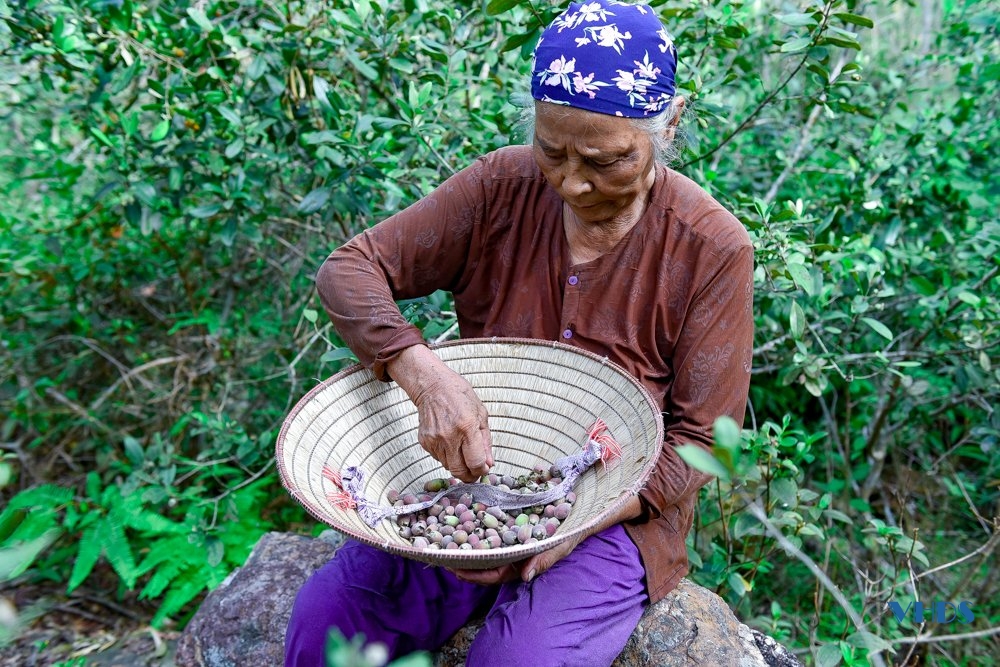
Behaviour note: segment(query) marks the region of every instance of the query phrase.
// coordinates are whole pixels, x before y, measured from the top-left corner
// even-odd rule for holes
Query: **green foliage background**
[[[272,462],[274,436],[294,400],[352,358],[319,314],[310,278],[328,250],[416,198],[482,153],[510,142],[517,111],[507,99],[526,87],[529,56],[539,30],[561,7],[531,0],[433,3],[422,0],[133,2],[129,0],[0,0],[0,218],[0,500],[0,582],[54,581],[71,590],[113,580],[119,599],[148,603],[154,625],[184,621],[267,530],[318,530],[280,488]],[[719,435],[720,481],[704,490],[691,546],[694,580],[721,593],[744,619],[821,665],[903,662],[921,657],[928,664],[982,664],[1000,653],[1000,585],[993,574],[1000,510],[1000,299],[1000,224],[997,220],[998,7],[993,1],[654,1],[681,53],[678,80],[694,111],[681,169],[741,217],[757,245],[755,371],[746,431]],[[977,619],[970,626],[898,623],[886,602],[971,600]],[[454,334],[449,296],[441,293],[403,307],[431,340]],[[850,612],[805,564],[813,561],[848,602]],[[18,631],[0,627],[0,643]]]

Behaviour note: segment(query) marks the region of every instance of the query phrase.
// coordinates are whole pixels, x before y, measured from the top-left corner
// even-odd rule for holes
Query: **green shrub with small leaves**
[[[0,572],[7,583],[49,580],[77,589],[104,575],[120,581],[118,595],[152,600],[156,624],[187,618],[202,595],[241,562],[263,530],[317,530],[279,485],[273,466],[274,437],[294,402],[321,379],[354,359],[324,320],[312,289],[312,274],[331,248],[421,196],[479,155],[509,142],[518,111],[507,99],[525,87],[531,50],[542,27],[566,5],[523,0],[432,3],[423,0],[135,2],[131,0],[0,0],[0,104],[8,130],[0,135],[0,298],[0,449],[6,485],[0,485]],[[745,223],[756,247],[756,350],[746,430],[722,423],[714,458],[686,449],[689,462],[719,475],[702,493],[690,546],[694,580],[721,593],[747,622],[777,637],[815,664],[981,664],[998,652],[998,587],[988,570],[997,545],[1000,414],[1000,228],[996,219],[998,20],[992,3],[807,0],[772,2],[652,0],[679,49],[678,83],[691,111],[679,169],[710,191]],[[885,609],[888,600],[971,599],[976,619],[969,627],[901,624]],[[457,335],[449,294],[399,304],[430,341]]]

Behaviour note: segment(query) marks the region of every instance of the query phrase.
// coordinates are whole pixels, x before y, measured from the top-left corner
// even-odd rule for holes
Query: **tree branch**
[[[889,641],[894,644],[921,643],[929,643],[949,641],[958,641],[986,637],[1000,634],[1000,626],[983,630],[960,634],[934,636],[930,635],[921,635],[912,638],[894,639]]]
[[[806,122],[801,129],[798,142],[787,164],[781,173],[772,184],[763,199],[766,204],[770,204],[776,196],[778,191],[785,181],[792,173],[803,154],[811,133],[812,128],[818,119],[828,97],[827,90],[824,90],[819,98],[819,103],[814,105]],[[848,60],[847,50],[843,50],[828,77],[828,81],[831,85],[839,76]]]
[[[782,547],[787,553],[802,562],[816,578],[831,594],[844,610],[857,630],[861,631],[865,630],[863,621],[840,589],[816,564],[811,558],[789,540],[785,536],[770,520],[759,504],[754,500],[741,493],[741,495],[747,503],[747,508],[756,519],[761,522],[765,529]],[[869,657],[874,667],[887,667],[881,655],[874,651]]]
[[[829,1],[823,9],[823,20],[801,59],[786,78],[760,102],[750,114],[727,136],[718,144],[711,149],[695,158],[682,164],[680,168],[682,169],[701,161],[715,153],[726,145],[749,125],[764,108],[785,88],[804,66],[808,59],[810,50],[816,43],[819,37],[826,28],[833,3]]]

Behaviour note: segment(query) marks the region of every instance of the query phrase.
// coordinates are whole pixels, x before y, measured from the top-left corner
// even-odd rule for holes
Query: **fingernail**
[[[536,569],[531,569],[527,574],[526,579],[526,583],[530,583],[534,578],[536,573]]]

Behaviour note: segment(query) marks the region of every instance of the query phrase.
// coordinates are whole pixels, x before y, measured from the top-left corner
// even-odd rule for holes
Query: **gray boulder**
[[[332,531],[317,539],[286,533],[269,533],[261,538],[244,566],[208,595],[178,641],[176,667],[238,667],[252,665],[280,667],[283,660],[283,638],[295,595],[308,576],[333,556],[342,538]],[[776,641],[740,623],[721,597],[684,579],[664,600],[648,608],[614,667],[664,666],[675,667],[702,665],[744,667],[801,667],[801,663]],[[480,624],[474,622],[464,628],[433,656],[437,667],[459,667]]]

